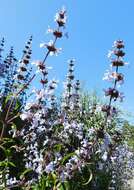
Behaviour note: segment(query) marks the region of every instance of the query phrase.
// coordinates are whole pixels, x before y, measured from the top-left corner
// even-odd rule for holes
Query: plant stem
[[[113,99],[112,95],[111,94],[109,101],[109,105],[108,103],[109,110],[106,114],[105,123],[104,121],[105,125],[104,128],[106,131],[107,125],[107,124],[109,113],[111,110],[112,99]],[[117,79],[115,79],[114,82],[113,89],[116,89]],[[116,74],[118,73],[118,68],[119,68],[117,64],[116,68],[116,72],[115,70]]]
[[[12,99],[8,108],[7,113],[5,119],[5,121],[7,121],[11,107],[14,102],[15,98],[29,85],[35,77],[37,75],[34,74],[32,78],[27,82],[29,83],[27,83],[16,93]]]
[[[5,126],[6,128],[5,123],[3,123],[2,129],[0,137],[0,140],[2,140],[4,133],[5,128]]]

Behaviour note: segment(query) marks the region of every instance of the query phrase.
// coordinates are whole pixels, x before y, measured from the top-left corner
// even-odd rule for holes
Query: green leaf
[[[0,161],[0,167],[5,167],[6,165],[6,161],[2,161],[1,163]]]
[[[3,167],[7,167],[11,166],[16,167],[14,163],[6,160],[1,162],[0,161],[0,166]]]
[[[31,169],[29,168],[27,169],[20,175],[20,179],[21,179],[28,173],[34,170]]]
[[[19,100],[17,98],[15,106],[15,110],[19,110],[17,109],[21,107],[21,104]]]
[[[17,127],[15,123],[13,123],[11,127],[13,129],[17,129]]]
[[[55,151],[60,152],[63,145],[61,144],[57,144],[54,146],[54,150],[57,150]]]
[[[69,190],[70,188],[69,183],[70,182],[66,181],[63,183],[59,182],[57,185],[58,190]]]
[[[12,96],[13,96],[13,94],[9,94],[6,98],[5,100],[5,104],[7,104],[8,101],[11,100]]]
[[[12,162],[8,162],[8,165],[11,166],[16,167],[14,163]]]
[[[90,176],[87,182],[86,182],[82,185],[88,185],[92,179],[93,177],[92,172],[88,167],[89,173],[90,171]]]
[[[2,145],[4,145],[8,143],[13,143],[15,141],[13,139],[9,138],[3,138],[3,142]]]
[[[54,181],[56,181],[57,177],[56,174],[52,173],[51,174],[51,175]]]
[[[70,158],[75,155],[77,156],[78,155],[74,152],[67,154],[62,160],[61,164],[65,164],[63,163],[68,160]]]

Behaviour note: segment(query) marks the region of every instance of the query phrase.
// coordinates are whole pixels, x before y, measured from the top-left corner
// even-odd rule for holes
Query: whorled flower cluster
[[[114,48],[109,54],[112,66],[111,70],[106,73],[104,78],[113,83],[113,87],[108,88],[105,92],[105,96],[109,98],[109,102],[101,107],[97,102],[90,103],[84,102],[83,104],[80,89],[80,81],[75,79],[74,69],[75,61],[74,59],[69,60],[69,66],[63,92],[60,103],[56,98],[56,89],[58,81],[54,79],[50,80],[48,76],[48,70],[52,68],[46,65],[46,61],[49,55],[57,55],[61,49],[56,47],[57,40],[63,37],[63,30],[65,26],[67,18],[65,9],[63,9],[55,15],[55,21],[57,25],[56,29],[49,28],[47,32],[52,34],[54,39],[47,43],[42,43],[40,46],[44,48],[46,53],[43,60],[32,61],[36,68],[36,74],[30,77],[31,66],[29,65],[32,52],[31,48],[32,42],[32,35],[26,44],[24,49],[22,58],[19,62],[19,66],[12,72],[8,67],[12,64],[16,68],[16,60],[13,53],[13,47],[4,62],[2,62],[2,54],[4,43],[4,38],[1,43],[0,54],[0,62],[1,66],[0,75],[3,73],[10,76],[10,79],[14,74],[13,81],[7,82],[6,91],[1,92],[9,94],[9,90],[14,89],[14,97],[8,102],[7,106],[8,110],[4,119],[2,118],[4,124],[2,130],[0,129],[1,134],[0,141],[5,137],[5,133],[10,123],[11,129],[6,133],[14,140],[21,141],[21,143],[10,147],[15,151],[15,155],[22,153],[22,160],[24,163],[24,169],[26,169],[20,177],[16,177],[10,176],[11,171],[9,165],[6,169],[6,173],[5,177],[8,188],[15,187],[31,188],[40,181],[45,178],[52,176],[57,179],[53,186],[52,182],[48,185],[52,185],[51,189],[57,189],[58,182],[63,183],[69,181],[74,180],[76,175],[84,176],[86,172],[86,182],[84,178],[84,187],[95,189],[102,189],[99,180],[100,173],[101,174],[110,176],[107,189],[116,189],[126,183],[126,179],[130,179],[131,170],[133,167],[133,154],[124,143],[122,140],[122,134],[112,122],[112,118],[118,114],[113,102],[122,98],[122,94],[117,90],[118,84],[124,83],[124,75],[119,72],[119,68],[125,65],[123,58],[125,54],[123,50],[124,46],[124,42],[120,40],[115,41]],[[16,105],[17,100],[24,97],[26,89],[35,76],[39,74],[41,88],[37,88],[33,89],[31,98],[19,110],[19,114],[14,116],[10,112]],[[18,122],[23,126],[19,129],[17,128]],[[18,116],[16,123],[13,123]],[[83,185],[83,181],[80,183]]]
[[[113,117],[117,115],[117,111],[115,107],[111,104],[119,99],[122,101],[124,97],[123,93],[121,93],[118,89],[119,86],[124,83],[124,76],[120,71],[119,73],[119,68],[125,66],[127,63],[124,62],[123,58],[125,54],[123,50],[125,46],[124,47],[124,43],[122,40],[118,40],[114,42],[113,50],[109,52],[108,56],[110,59],[111,63],[111,67],[110,71],[106,72],[103,79],[109,81],[113,83],[113,87],[111,87],[105,90],[105,96],[110,98],[109,99],[109,103],[102,106],[102,110],[105,114],[106,113],[104,126],[103,129],[104,131],[108,131],[110,127],[111,123],[110,121]],[[113,134],[109,131],[111,134],[111,143],[109,143],[108,149],[106,154],[105,155],[107,158],[108,163],[109,161],[109,171],[111,167],[111,175],[112,179],[110,184],[109,185],[108,190],[113,189],[111,190],[117,189],[122,185],[126,185],[127,187],[127,181],[126,183],[125,178],[126,168],[129,168],[126,172],[131,173],[131,168],[130,170],[129,163],[129,159],[130,159],[133,164],[132,159],[131,159],[127,157],[130,155],[132,156],[132,152],[128,151],[128,147],[120,145],[122,140],[122,134],[121,129],[116,128],[114,134]],[[129,176],[128,179],[130,178],[129,173],[127,176]],[[118,183],[118,179],[120,182],[121,184]],[[125,156],[122,155],[125,154]]]
[[[111,115],[116,113],[116,110],[114,106],[112,106],[112,101],[115,101],[119,99],[121,101],[122,101],[124,97],[123,93],[121,93],[118,89],[119,86],[124,83],[124,76],[123,74],[119,72],[119,68],[122,67],[127,64],[127,63],[123,61],[123,56],[124,58],[125,52],[123,50],[124,46],[124,42],[122,40],[118,40],[114,42],[113,50],[111,51],[110,52],[108,56],[110,59],[111,64],[111,68],[109,72],[108,70],[105,74],[103,79],[106,80],[107,80],[113,83],[113,87],[109,87],[109,88],[105,90],[105,96],[108,97],[109,97],[109,102],[108,104],[103,106],[102,109],[103,112],[106,112],[106,121]]]

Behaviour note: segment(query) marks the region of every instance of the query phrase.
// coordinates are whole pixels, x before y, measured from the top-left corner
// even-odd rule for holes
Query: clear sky
[[[134,112],[134,0],[61,0],[0,0],[0,38],[4,36],[6,40],[6,45],[8,50],[12,44],[13,45],[17,56],[20,56],[24,45],[24,43],[31,34],[33,35],[33,53],[32,60],[43,59],[44,51],[38,47],[41,42],[46,42],[52,37],[46,35],[46,32],[48,25],[53,27],[54,25],[53,19],[55,14],[63,5],[67,8],[68,16],[68,21],[66,30],[69,34],[69,39],[64,38],[64,39],[58,42],[57,46],[63,48],[63,52],[57,57],[49,57],[48,63],[53,66],[52,75],[60,80],[64,79],[64,75],[66,74],[67,65],[66,61],[70,58],[75,57],[77,62],[76,75],[85,85],[85,88],[90,89],[95,89],[101,92],[107,82],[102,81],[103,74],[109,67],[109,63],[107,57],[107,52],[111,48],[113,41],[120,38],[124,40],[126,45],[125,49],[126,53],[125,60],[131,64],[122,70],[126,77],[124,86],[121,90],[125,93],[126,98],[123,104],[125,109]]]

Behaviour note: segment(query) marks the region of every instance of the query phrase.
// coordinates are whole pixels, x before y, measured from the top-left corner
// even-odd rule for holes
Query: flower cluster
[[[62,102],[62,110],[63,112],[66,116],[71,113],[75,118],[76,113],[77,114],[80,114],[81,110],[80,99],[80,81],[78,80],[75,81],[74,78],[75,80],[74,71],[74,67],[75,61],[76,60],[72,59],[67,62],[69,62],[69,66],[66,80],[64,83],[64,90]]]
[[[67,18],[65,9],[63,9],[55,15],[55,21],[57,25],[56,29],[49,28],[47,32],[52,34],[54,39],[47,43],[41,44],[41,47],[45,48],[46,52],[44,59],[41,61],[40,59],[32,62],[36,67],[36,73],[31,77],[32,72],[30,62],[32,51],[32,35],[27,42],[23,51],[23,55],[19,62],[15,57],[12,47],[6,58],[3,60],[2,52],[4,48],[4,38],[1,42],[0,53],[0,74],[1,80],[0,103],[0,189],[62,189],[68,190],[75,189],[100,189],[121,189],[121,187],[127,188],[126,184],[126,180],[131,179],[131,171],[133,167],[133,153],[129,148],[123,138],[122,129],[118,127],[119,120],[117,119],[118,113],[113,102],[122,99],[122,93],[119,92],[117,87],[124,82],[124,75],[119,72],[119,68],[125,65],[123,58],[125,54],[123,50],[124,46],[124,42],[120,40],[115,41],[114,48],[110,53],[110,59],[112,66],[111,70],[106,73],[104,78],[113,83],[113,86],[105,90],[105,96],[109,98],[109,103],[103,105],[98,99],[96,95],[91,96],[80,93],[80,81],[76,79],[74,69],[75,63],[75,59],[70,59],[62,96],[58,99],[55,91],[57,87],[58,81],[54,79],[50,79],[48,73],[51,68],[47,65],[46,61],[49,55],[53,55],[59,53],[60,49],[56,47],[57,40],[63,38],[63,30],[65,27]],[[36,88],[32,89],[32,93],[26,94],[29,85],[35,77],[36,75],[40,85],[36,85]]]
[[[117,147],[116,148],[113,155],[111,157],[111,164],[110,166],[112,171],[111,174],[112,179],[111,180],[109,187],[109,189],[116,189],[120,187],[124,187],[124,189],[129,189],[131,184],[130,183],[130,179],[133,178],[134,174],[133,176],[134,159],[134,156],[132,150],[131,152],[127,144],[122,144],[124,145],[120,145]],[[119,182],[117,185],[117,181]]]
[[[111,67],[112,67],[109,72],[108,70],[105,74],[103,79],[106,80],[107,80],[113,83],[113,87],[111,87],[105,90],[105,96],[108,96],[109,98],[109,103],[108,105],[104,105],[102,109],[103,112],[106,112],[107,116],[106,116],[107,118],[111,116],[114,112],[115,114],[115,108],[111,106],[112,100],[115,101],[118,99],[120,99],[120,101],[122,101],[124,97],[123,93],[119,92],[118,87],[119,86],[124,83],[124,75],[118,71],[120,67],[125,65],[126,64],[123,60],[125,53],[122,49],[124,48],[124,42],[122,40],[118,40],[114,42],[114,49],[111,51],[110,52],[108,56],[110,59],[111,63]]]
[[[25,47],[23,51],[23,55],[20,61],[19,62],[19,67],[18,71],[17,76],[16,76],[19,82],[22,83],[22,81],[28,80],[27,79],[27,75],[26,73],[28,69],[27,68],[30,62],[30,60],[32,52],[31,48],[32,42],[32,35],[30,38],[26,43]]]
[[[122,139],[122,133],[116,126],[114,133],[112,133],[110,132],[113,130],[111,127],[111,121],[114,117],[114,116],[118,114],[117,110],[116,110],[115,106],[112,105],[112,101],[115,101],[119,99],[122,101],[124,97],[123,93],[121,93],[118,89],[120,86],[124,81],[124,76],[123,74],[119,72],[119,68],[122,67],[127,64],[127,63],[123,61],[123,56],[124,58],[125,53],[123,50],[125,46],[124,47],[124,43],[122,40],[118,40],[114,42],[113,50],[109,52],[108,57],[110,58],[111,64],[111,70],[106,72],[103,79],[109,81],[113,83],[113,87],[109,87],[109,88],[105,90],[105,96],[109,97],[109,103],[102,106],[102,110],[105,114],[106,112],[105,121],[105,126],[104,128],[107,132],[109,126],[111,129],[111,131],[109,131],[111,134],[111,139],[109,145],[108,143],[108,148],[103,157],[109,164],[109,171],[111,167],[111,181],[108,187],[108,189],[116,189],[123,185],[124,186],[125,184],[127,188],[128,183],[123,180],[125,180],[126,170],[125,168],[129,168],[127,171],[129,174],[127,175],[128,179],[129,179],[131,174],[129,164],[129,160],[128,156],[130,155],[131,158],[132,154],[128,148],[129,147],[122,145],[118,145],[121,143]],[[125,155],[128,150],[129,153],[125,156],[122,156]],[[134,162],[130,159],[132,164]],[[120,184],[116,182],[119,180]]]

